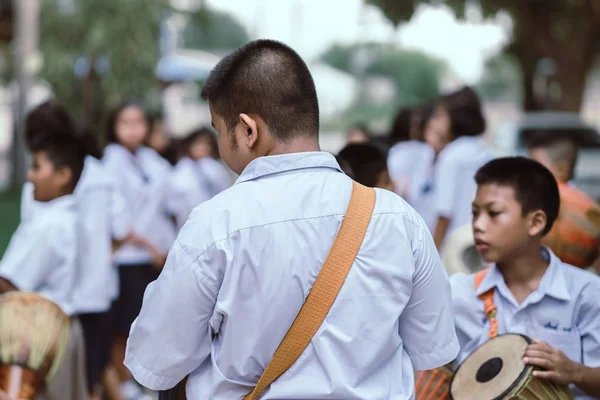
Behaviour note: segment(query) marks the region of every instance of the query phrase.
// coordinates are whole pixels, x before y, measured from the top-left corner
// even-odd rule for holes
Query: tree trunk
[[[556,72],[550,79],[549,86],[550,90],[547,109],[568,111],[575,112],[579,112],[583,102],[587,77],[589,71],[591,66],[591,61],[574,59],[564,57],[558,58],[554,59],[556,63]],[[555,86],[557,93],[553,94],[553,90],[552,86]]]

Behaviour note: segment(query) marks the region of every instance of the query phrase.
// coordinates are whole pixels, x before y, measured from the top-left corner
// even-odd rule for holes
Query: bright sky
[[[485,58],[498,52],[506,39],[505,29],[498,23],[477,24],[458,21],[448,9],[421,6],[415,14],[410,22],[395,30],[377,8],[364,6],[362,0],[206,0],[211,7],[231,13],[246,26],[252,38],[269,38],[282,41],[292,46],[307,60],[314,59],[333,43],[350,43],[363,40],[373,40],[381,42],[393,42],[401,44],[405,47],[419,49],[445,60],[458,78],[472,84],[480,78]]]

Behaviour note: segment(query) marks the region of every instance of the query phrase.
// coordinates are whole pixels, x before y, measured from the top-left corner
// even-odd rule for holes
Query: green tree
[[[73,9],[66,9],[56,0],[42,0],[40,12],[40,49],[44,56],[44,64],[39,76],[50,83],[58,100],[65,105],[77,116],[86,119],[89,124],[97,126],[105,114],[104,105],[111,105],[129,98],[134,98],[146,102],[156,101],[160,88],[153,72],[159,57],[160,22],[168,8],[168,0],[105,0],[99,1],[75,0]],[[75,75],[74,68],[78,59],[84,57],[93,62],[102,58],[108,60],[109,68],[104,75],[93,72],[81,77]]]
[[[534,97],[533,84],[539,61],[547,56],[555,61],[556,71],[552,78],[553,84],[560,87],[561,95],[551,100],[544,106],[551,109],[578,111],[582,104],[586,78],[594,58],[600,51],[600,2],[593,0],[522,0],[516,1],[494,0],[365,0],[369,3],[380,7],[391,22],[397,25],[410,19],[418,5],[425,3],[445,4],[452,8],[459,17],[464,18],[467,5],[475,3],[479,5],[485,17],[492,17],[501,12],[508,13],[512,19],[514,28],[511,43],[505,50],[515,57],[520,64],[524,109],[530,110],[542,107]]]
[[[188,20],[183,35],[183,44],[185,48],[204,50],[229,50],[237,48],[249,41],[248,34],[244,26],[229,14],[213,10],[207,7],[203,7],[197,11],[188,14]]]
[[[503,99],[522,99],[520,76],[520,68],[516,59],[508,53],[502,53],[493,57],[486,61],[484,72],[482,77],[477,86],[478,92],[486,99],[494,100]]]

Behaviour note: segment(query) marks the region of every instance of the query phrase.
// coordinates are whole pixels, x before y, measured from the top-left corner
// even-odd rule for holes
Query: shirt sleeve
[[[209,320],[213,314],[226,257],[212,246],[199,255],[194,255],[189,247],[182,245],[181,236],[192,233],[184,229],[170,250],[166,264],[158,279],[149,285],[144,296],[142,308],[138,318],[132,326],[127,346],[125,364],[139,383],[153,390],[167,390],[172,388],[201,364],[210,353],[212,336]]]
[[[586,296],[583,298],[579,314],[579,322],[578,326],[581,336],[583,364],[588,367],[595,368],[600,368],[600,305],[597,300],[597,296],[600,291],[600,284],[593,284],[593,290],[591,287],[586,290]],[[590,279],[597,279],[590,274]]]
[[[33,193],[34,189],[32,182],[25,182],[22,188],[21,199],[20,211],[21,215],[21,220],[25,220],[31,217],[34,210],[35,205],[35,201],[33,197]]]
[[[4,255],[0,263],[0,276],[9,281],[19,290],[32,291],[37,291],[47,278],[52,272],[52,266],[57,264],[60,261],[50,242],[56,238],[48,238],[43,229],[38,229],[30,223],[22,223],[14,234]]]
[[[459,351],[459,347],[455,331],[450,288],[448,277],[443,267],[432,238],[420,216],[413,221],[407,221],[410,236],[410,227],[412,223],[412,244],[415,266],[412,292],[407,305],[400,317],[399,330],[406,351],[410,357],[415,370],[429,370],[447,364],[455,359]]]
[[[455,191],[459,189],[457,178],[458,174],[456,170],[457,166],[453,159],[446,154],[441,154],[435,169],[434,178],[434,193],[435,199],[434,206],[435,212],[438,217],[445,217],[451,219],[453,210],[455,209]]]

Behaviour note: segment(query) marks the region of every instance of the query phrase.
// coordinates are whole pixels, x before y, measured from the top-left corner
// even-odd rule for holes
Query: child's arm
[[[600,398],[600,368],[591,368],[579,363],[573,361],[566,357],[563,352],[543,342],[536,341],[534,344],[528,346],[524,353],[524,361],[528,364],[540,367],[545,371],[534,371],[534,376],[542,378],[550,379],[560,384],[573,384],[590,396],[596,398]]]

